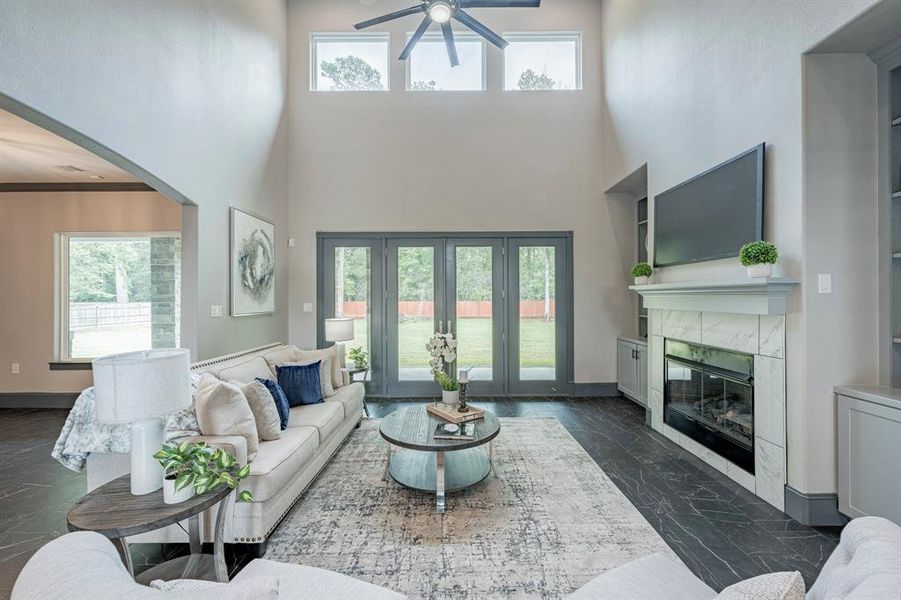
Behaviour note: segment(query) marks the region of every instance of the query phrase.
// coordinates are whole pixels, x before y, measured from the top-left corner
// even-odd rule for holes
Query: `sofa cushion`
[[[727,587],[716,596],[716,600],[805,600],[805,584],[800,572],[779,572],[765,574],[740,581]]]
[[[284,431],[279,439],[260,443],[256,459],[252,462],[249,476],[241,485],[241,490],[251,490],[255,502],[262,502],[274,496],[287,486],[297,473],[314,455],[319,445],[319,434],[317,428],[310,426],[290,427]]]
[[[252,381],[258,377],[267,378],[271,378],[272,375],[266,362],[261,356],[256,356],[239,364],[223,368],[215,372],[219,379],[230,381],[238,381],[245,383]]]
[[[299,406],[291,409],[291,416],[289,422],[289,431],[292,427],[301,426],[314,426],[319,432],[320,444],[324,444],[328,437],[340,426],[344,419],[344,412],[342,404],[328,402],[318,404]]]
[[[302,405],[315,404],[323,402],[323,397],[320,382],[320,362],[309,364],[300,365],[294,364],[283,365],[276,368],[278,376],[277,381],[287,397],[289,406],[293,407]]]
[[[304,360],[293,363],[289,363],[283,366],[299,365],[297,366],[307,366],[313,364],[319,364],[320,374],[320,380],[321,392],[323,399],[333,396],[335,392],[331,379],[331,373],[332,357],[327,357],[311,361]]]
[[[276,367],[288,363],[296,362],[300,360],[298,355],[299,351],[297,347],[291,345],[284,346],[268,352],[263,355],[263,358],[267,364],[273,376],[277,375]]]
[[[298,356],[298,361],[312,361],[326,359],[332,359],[330,363],[331,381],[333,388],[342,386],[343,381],[343,377],[341,373],[341,368],[340,359],[337,355],[337,347],[333,346],[328,348],[315,350],[299,350],[297,354]]]
[[[247,443],[247,462],[253,461],[257,452],[259,441],[255,419],[247,400],[240,388],[227,382],[216,379],[212,374],[206,373],[202,377],[195,395],[195,410],[202,435],[208,436],[225,436],[236,435],[244,437]]]
[[[274,379],[268,378],[257,378],[257,381],[265,385],[270,394],[278,412],[280,420],[280,429],[283,430],[287,428],[290,415],[290,406],[283,390]]]
[[[567,597],[572,600],[647,600],[651,599],[684,600],[709,600],[716,597],[716,592],[697,578],[681,563],[674,559],[657,553],[633,561],[601,574]]]
[[[886,519],[878,517],[861,517],[851,521],[842,531],[840,543],[827,560],[814,584],[807,595],[807,600],[830,600],[838,598],[846,600],[864,600],[896,597],[901,589],[901,527]]]
[[[264,559],[256,559],[251,562],[234,578],[233,583],[240,583],[246,580],[263,578],[271,580],[279,579],[279,600],[357,599],[362,600],[403,600],[405,596],[373,584],[331,571],[307,566],[281,563]]]
[[[363,382],[353,382],[337,390],[334,396],[326,399],[326,403],[340,403],[344,408],[344,418],[350,418],[363,412],[363,404],[365,396],[365,388]]]
[[[273,396],[266,385],[258,380],[254,380],[242,386],[241,389],[245,396],[253,414],[255,421],[259,439],[263,441],[270,441],[280,438],[281,424],[280,415]]]

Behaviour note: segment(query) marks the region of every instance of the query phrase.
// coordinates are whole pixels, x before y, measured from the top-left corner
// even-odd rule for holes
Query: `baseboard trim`
[[[80,393],[41,393],[34,392],[30,393],[0,393],[0,408],[60,408],[71,409]]]
[[[621,395],[617,388],[616,382],[610,383],[593,382],[589,383],[573,383],[573,398],[600,397],[616,397]]]
[[[785,513],[801,523],[810,526],[842,526],[850,520],[839,512],[837,493],[804,493],[786,484],[784,493],[785,503]]]

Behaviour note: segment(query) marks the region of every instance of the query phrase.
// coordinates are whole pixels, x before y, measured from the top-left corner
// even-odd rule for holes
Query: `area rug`
[[[495,474],[468,490],[448,495],[447,512],[437,515],[433,495],[407,490],[390,479],[383,481],[387,447],[378,432],[378,420],[365,420],[270,538],[266,559],[331,569],[402,593],[413,599],[557,598],[568,594],[602,572],[656,551],[675,556],[658,534],[563,426],[554,418],[505,418],[494,451]]]

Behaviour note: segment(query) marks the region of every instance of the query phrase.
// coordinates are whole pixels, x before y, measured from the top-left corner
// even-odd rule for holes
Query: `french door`
[[[571,395],[572,368],[571,345],[571,237],[567,234],[429,235],[375,234],[352,236],[345,234],[319,234],[319,344],[323,345],[323,319],[334,316],[349,316],[355,319],[355,341],[346,343],[346,348],[362,347],[370,353],[371,376],[366,389],[370,396],[431,397],[440,393],[432,377],[426,345],[433,332],[452,332],[459,343],[454,370],[470,369],[469,396],[520,395]]]

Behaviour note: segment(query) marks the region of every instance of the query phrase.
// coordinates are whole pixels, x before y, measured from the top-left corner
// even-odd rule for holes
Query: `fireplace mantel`
[[[651,309],[660,309],[766,315],[780,315],[786,313],[786,297],[799,282],[797,279],[778,277],[769,278],[749,278],[720,281],[700,281],[665,283],[629,286],[643,297],[645,307]]]

